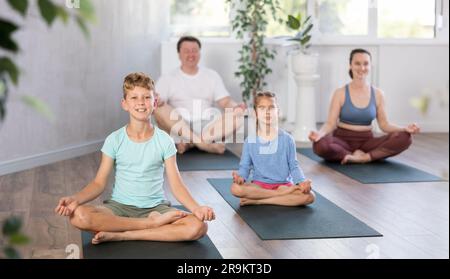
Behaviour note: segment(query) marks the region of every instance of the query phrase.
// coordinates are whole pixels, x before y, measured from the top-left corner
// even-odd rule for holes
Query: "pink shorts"
[[[270,184],[259,181],[253,180],[252,183],[262,188],[270,190],[276,190],[281,186],[293,186],[293,184],[289,182],[288,183],[274,184]]]

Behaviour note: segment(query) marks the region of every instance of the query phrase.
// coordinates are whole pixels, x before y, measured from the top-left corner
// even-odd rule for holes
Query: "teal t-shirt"
[[[172,138],[165,132],[156,127],[153,136],[148,141],[138,143],[133,141],[128,137],[125,126],[114,132],[107,137],[101,150],[106,155],[115,160],[115,180],[112,195],[112,200],[123,204],[135,206],[141,208],[149,208],[157,206],[165,200],[163,188],[164,176],[164,161],[170,157],[175,155],[177,151]]]

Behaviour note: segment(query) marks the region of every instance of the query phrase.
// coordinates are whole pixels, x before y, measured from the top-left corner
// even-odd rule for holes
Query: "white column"
[[[319,75],[315,74],[294,74],[294,78],[296,82],[297,86],[296,120],[294,131],[294,137],[296,141],[305,142],[309,141],[308,138],[309,131],[316,130],[315,103],[315,85],[319,78]]]

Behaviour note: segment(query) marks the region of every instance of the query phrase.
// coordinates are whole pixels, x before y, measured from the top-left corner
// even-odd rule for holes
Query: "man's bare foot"
[[[220,154],[224,154],[225,150],[226,150],[225,145],[226,144],[220,143],[212,143],[208,144],[204,143],[199,143],[195,145],[201,150],[205,151],[209,153]]]
[[[254,205],[258,204],[258,200],[254,200],[245,198],[241,198],[240,201],[240,206]]]
[[[176,145],[177,151],[179,154],[183,154],[184,153],[188,150],[194,147],[194,144],[190,143],[177,143]]]
[[[160,227],[160,226],[172,223],[188,215],[187,214],[187,213],[183,211],[179,210],[173,210],[175,211],[170,211],[163,214],[160,213],[155,211],[150,213],[148,217],[146,218],[150,221],[149,223],[149,227],[147,228],[153,228]]]
[[[99,244],[103,242],[116,241],[122,241],[123,239],[121,236],[122,232],[97,232],[91,242],[95,245]]]
[[[371,159],[370,154],[364,152],[360,150],[356,150],[351,154],[346,155],[342,161],[341,160],[341,164],[354,163],[367,163],[371,161]]]

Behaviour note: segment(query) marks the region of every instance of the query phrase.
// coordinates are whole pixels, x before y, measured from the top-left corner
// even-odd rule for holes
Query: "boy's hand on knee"
[[[64,197],[60,199],[56,208],[55,209],[55,213],[56,213],[62,216],[68,216],[72,215],[75,210],[79,205],[78,201],[73,197],[71,196],[67,197]]]
[[[245,182],[244,178],[243,178],[236,173],[238,172],[232,172],[233,180],[234,183],[241,185],[245,183]]]
[[[215,219],[215,214],[212,208],[205,206],[200,206],[196,208],[195,208],[192,213],[199,219],[202,221],[211,221]]]

